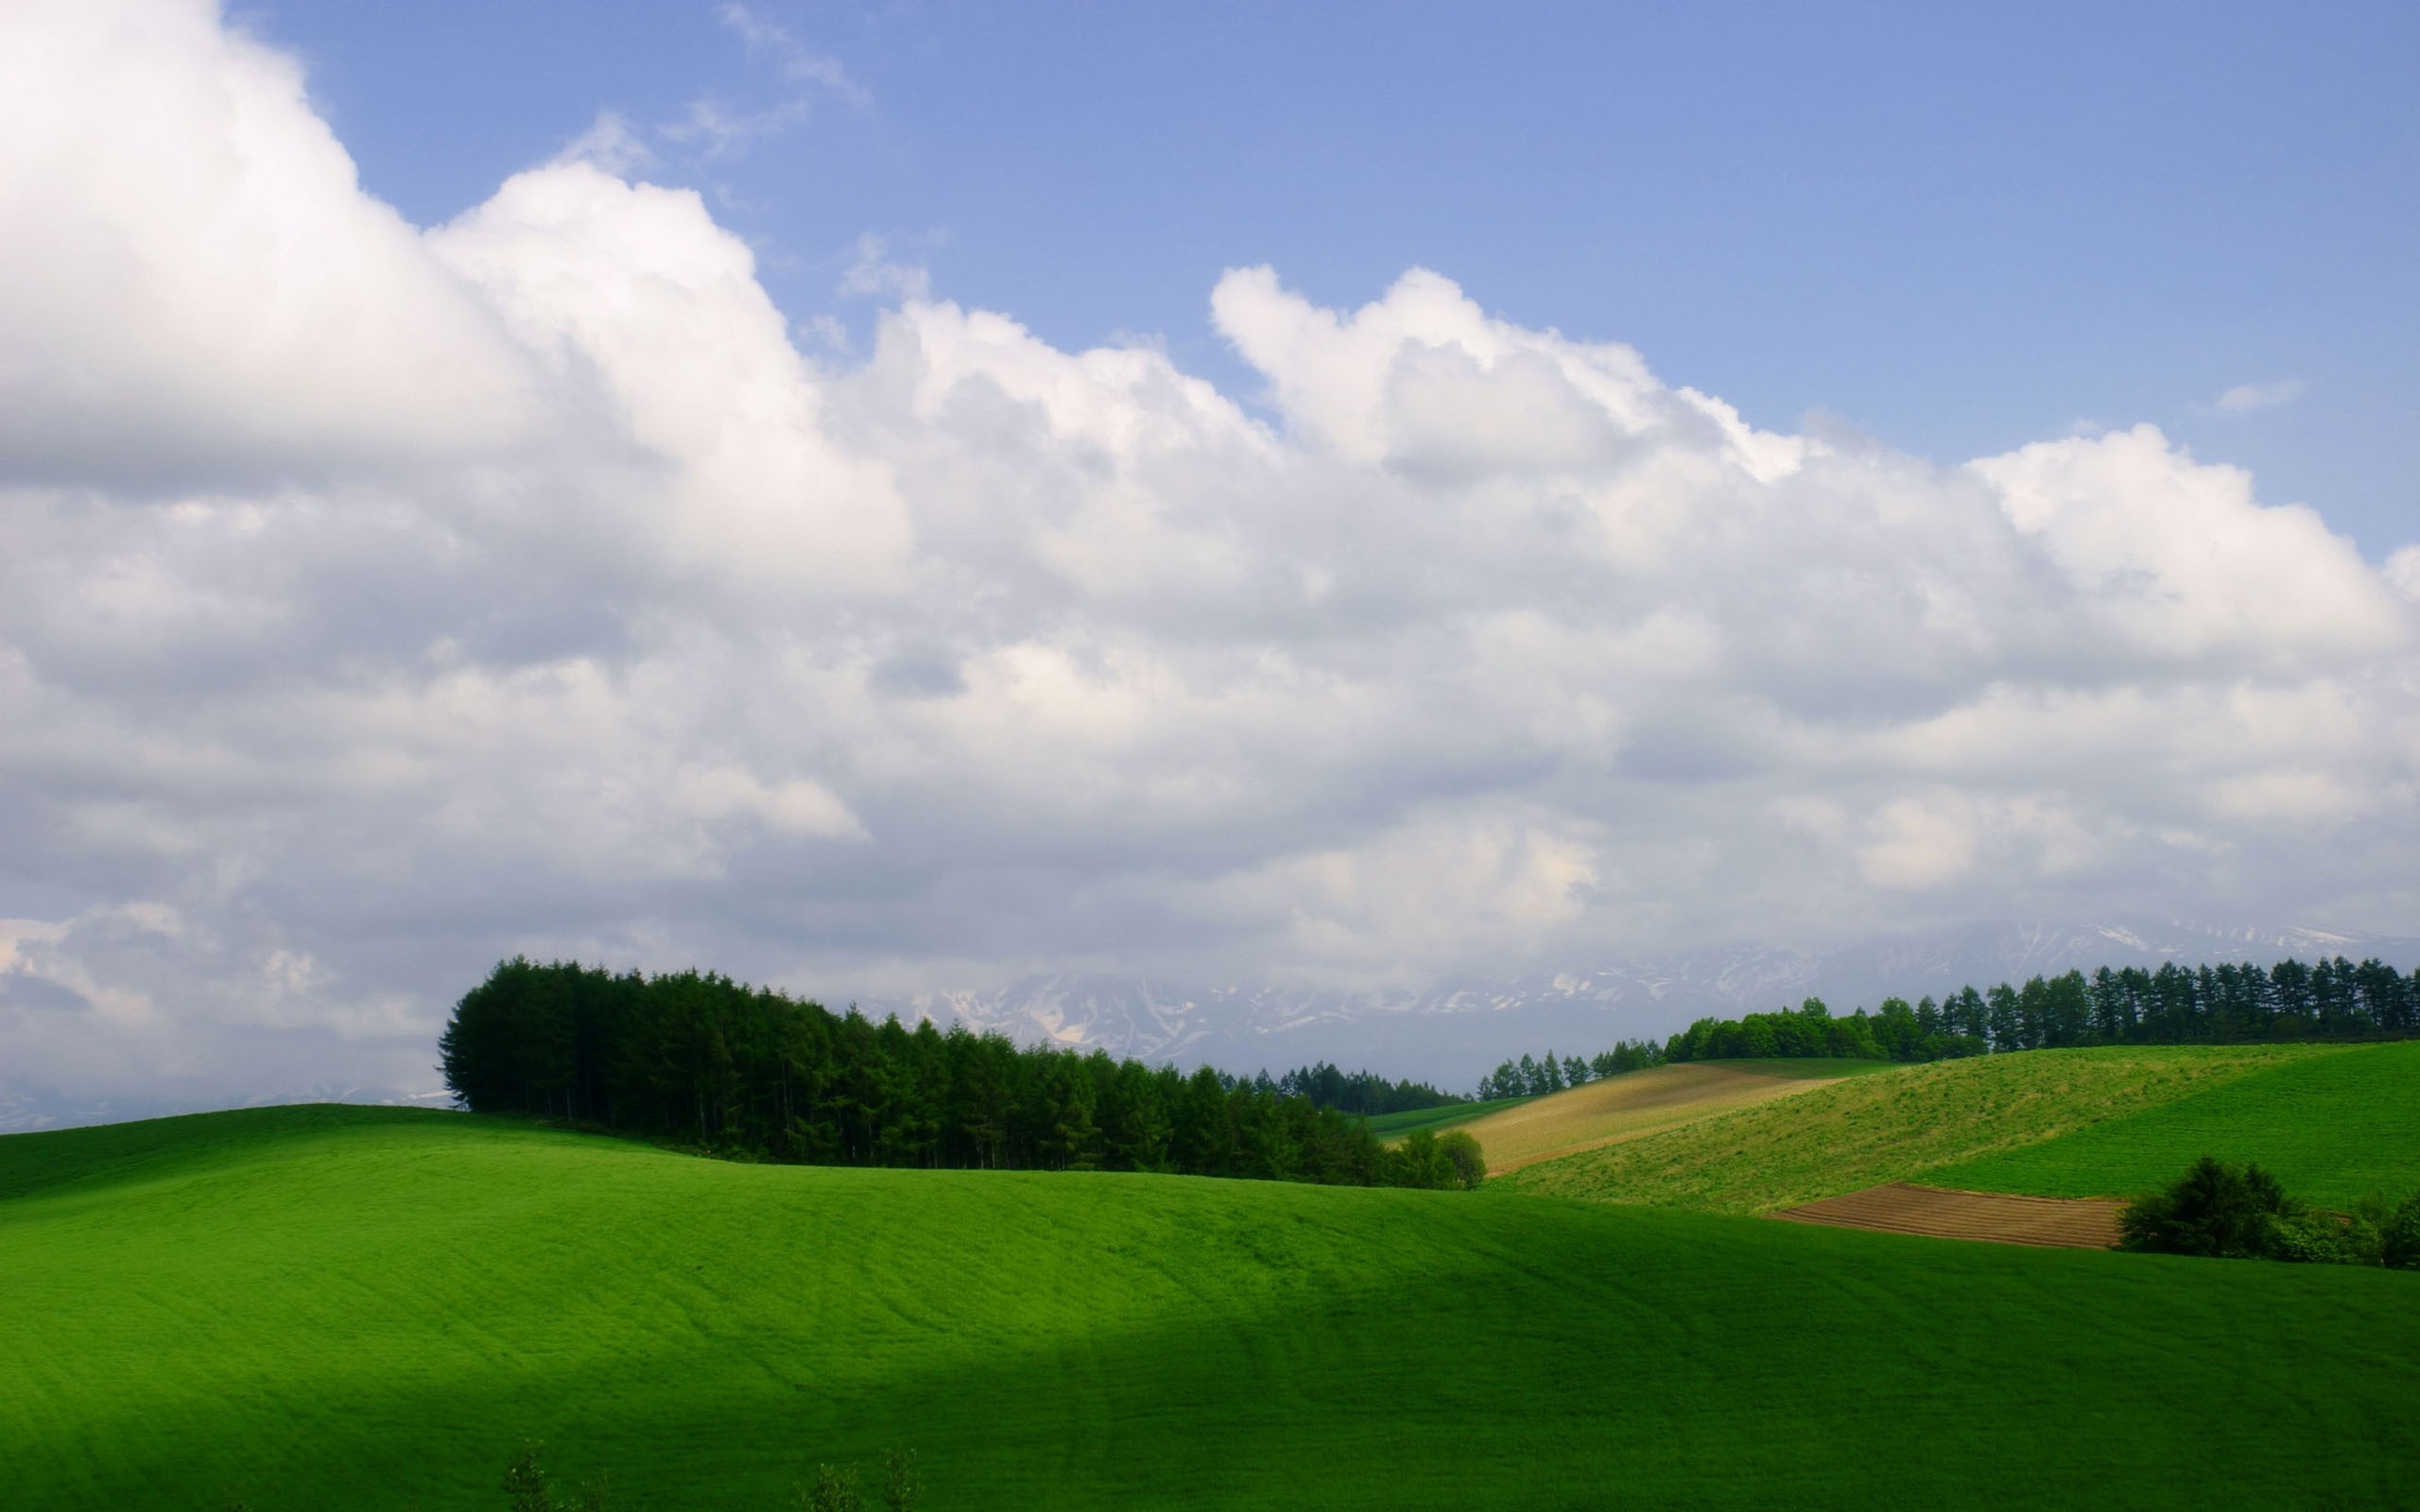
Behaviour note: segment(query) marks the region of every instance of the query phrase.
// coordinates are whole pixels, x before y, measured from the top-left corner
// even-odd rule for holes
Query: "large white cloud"
[[[1263,268],[1222,278],[1210,309],[1267,393],[1228,396],[1144,347],[1060,352],[1003,316],[917,297],[890,311],[862,363],[826,368],[796,349],[745,248],[688,192],[624,181],[587,159],[535,166],[446,226],[419,231],[364,194],[292,64],[190,4],[12,8],[0,28],[0,1079],[106,1090],[427,1085],[431,1036],[453,994],[510,950],[722,968],[826,992],[955,985],[1062,963],[1392,981],[1715,938],[1800,939],[1892,924],[2111,906],[2391,924],[2408,914],[2420,794],[2413,554],[2373,568],[2310,509],[2264,504],[2244,472],[2197,461],[2150,427],[2053,440],[1950,469],[1858,442],[1758,432],[1718,400],[1659,382],[1637,352],[1496,320],[1443,276],[1416,270],[1358,311],[1319,309]]]
[[[519,443],[542,419],[523,353],[505,338],[493,311],[424,250],[417,232],[390,209],[360,194],[350,158],[308,106],[294,61],[223,29],[209,7],[80,0],[75,7],[12,6],[0,12],[0,218],[9,231],[8,292],[0,301],[0,444],[16,474],[117,484],[319,475],[352,462],[398,467],[478,457]]]

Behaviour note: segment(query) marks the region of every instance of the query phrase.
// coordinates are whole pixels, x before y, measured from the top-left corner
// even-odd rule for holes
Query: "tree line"
[[[1478,1084],[1479,1099],[1535,1096],[1651,1065],[1715,1059],[1829,1057],[1922,1061],[2034,1049],[2111,1044],[2196,1043],[2410,1037],[2420,1032],[2420,971],[2408,976],[2375,957],[2356,964],[2341,956],[2308,964],[2290,958],[2266,969],[2251,964],[2106,968],[1979,988],[1969,985],[1941,1000],[1885,998],[1877,1010],[1836,1017],[1821,998],[1807,997],[1798,1008],[1746,1014],[1737,1019],[1702,1018],[1663,1042],[1625,1040],[1589,1059],[1547,1054],[1504,1061]]]
[[[1480,1081],[1477,1094],[1479,1100],[1497,1100],[1547,1094],[1631,1071],[1664,1063],[1665,1050],[1651,1040],[1624,1040],[1586,1060],[1574,1057],[1560,1057],[1549,1048],[1541,1058],[1523,1054],[1517,1060],[1507,1059]]]
[[[1317,1107],[1357,1115],[1372,1116],[1466,1103],[1469,1099],[1441,1091],[1428,1084],[1407,1079],[1392,1081],[1368,1070],[1348,1074],[1323,1060],[1312,1066],[1287,1072],[1270,1086],[1283,1094],[1306,1097]],[[1255,1083],[1267,1079],[1265,1071]]]
[[[1476,1157],[1433,1137],[1386,1148],[1358,1117],[1259,1077],[1245,1081],[1206,1067],[1192,1073],[1046,1046],[1023,1049],[1002,1035],[841,1012],[698,971],[649,977],[562,962],[541,965],[515,957],[462,996],[440,1038],[441,1070],[458,1102],[474,1111],[539,1115],[683,1143],[719,1154],[796,1163],[956,1168],[1145,1171],[1345,1184],[1450,1188],[1476,1184]]]

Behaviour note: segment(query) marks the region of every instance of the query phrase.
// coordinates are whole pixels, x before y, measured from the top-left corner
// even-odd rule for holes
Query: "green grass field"
[[[1486,1119],[1502,1125],[1494,1116],[1517,1108],[1531,1109],[1539,1125],[1562,1122],[1558,1112],[1575,1103],[1602,1102],[1605,1091],[1632,1085],[1634,1077],[1652,1081],[1681,1068],[1658,1068],[1604,1078],[1556,1094],[1491,1100],[1375,1116],[1365,1121],[1381,1139],[1393,1143],[1420,1127],[1441,1132],[1449,1128],[1469,1127]],[[1766,1058],[1697,1063],[1704,1067],[1787,1081],[1834,1079],[1899,1068],[1889,1062],[1855,1059],[1813,1059]],[[1499,1137],[1495,1143],[1505,1156],[1518,1159],[1524,1152]],[[1577,1129],[1565,1143],[1589,1139],[1591,1131],[1584,1127]],[[1609,1125],[1602,1133],[1616,1132]]]
[[[2303,1058],[2219,1085],[2169,1103],[2043,1143],[1957,1163],[1930,1173],[1927,1179],[1944,1185],[2058,1196],[2132,1196],[2172,1180],[2204,1153],[2233,1161],[2255,1160],[2279,1177],[2290,1194],[2341,1211],[2373,1191],[2397,1200],[2420,1188],[2420,1041],[2360,1047],[2338,1055]]]
[[[1718,1067],[1760,1075],[1792,1079],[1830,1080],[1911,1069],[1900,1062],[1858,1058],[1812,1057],[1745,1057],[1739,1058],[1685,1063]]]
[[[1365,1120],[1372,1131],[1384,1141],[1393,1142],[1420,1128],[1442,1131],[1503,1109],[1522,1106],[1532,1098],[1506,1098],[1479,1101],[1370,1116]]]
[[[1491,1177],[1594,1148],[1716,1117],[1736,1109],[1808,1092],[1827,1084],[1819,1074],[1796,1074],[1799,1067],[1834,1062],[1710,1061],[1663,1065],[1628,1072],[1523,1103],[1459,1125],[1478,1143]],[[1753,1068],[1774,1064],[1790,1065],[1794,1074],[1769,1074]]]
[[[1897,1179],[1959,1186],[1946,1173],[1972,1171],[1980,1159],[2066,1138],[2096,1125],[2132,1117],[2280,1067],[2400,1049],[2394,1046],[2256,1045],[2252,1046],[2125,1047],[2045,1051],[1902,1067],[1514,1171],[1490,1182],[1490,1189],[1732,1212],[1760,1212]],[[2178,1175],[2198,1150],[2173,1162]]]
[[[1440,1132],[1509,1109],[1538,1102],[1539,1098],[1520,1097],[1488,1100],[1373,1116],[1365,1120],[1373,1131],[1384,1141],[1393,1142],[1421,1127]],[[1753,1058],[1703,1063],[1761,1075],[1792,1079],[1831,1079],[1903,1068],[1892,1062],[1858,1059],[1812,1058]]]
[[[856,1171],[731,1164],[462,1114],[300,1108],[0,1140],[0,1507],[84,1508],[501,1507],[500,1468],[524,1436],[543,1438],[564,1479],[609,1471],[617,1507],[778,1507],[818,1459],[872,1463],[893,1441],[917,1449],[934,1509],[2012,1505],[2370,1505],[2410,1501],[2420,1452],[2420,1276],[1958,1244],[1547,1199],[1099,1175]]]

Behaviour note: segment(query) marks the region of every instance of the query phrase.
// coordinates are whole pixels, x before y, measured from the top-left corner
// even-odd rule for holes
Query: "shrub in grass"
[[[1409,1134],[1403,1143],[1386,1153],[1385,1184],[1433,1190],[1473,1189],[1485,1177],[1485,1159],[1475,1138],[1463,1130],[1450,1130],[1441,1136],[1425,1127]]]
[[[1466,1131],[1456,1129],[1443,1134],[1438,1141],[1439,1149],[1457,1177],[1459,1185],[1466,1189],[1476,1189],[1484,1181],[1486,1175],[1485,1157],[1477,1139]]]
[[[2383,1196],[2374,1193],[2358,1201],[2349,1215],[2313,1210],[2286,1194],[2276,1179],[2255,1163],[2238,1167],[2204,1156],[2170,1188],[2137,1198],[2120,1217],[2121,1248],[2219,1258],[2254,1258],[2304,1263],[2420,1268],[2420,1193],[2391,1210]]]
[[[2375,1263],[2363,1255],[2365,1231],[2357,1225],[2322,1212],[2307,1211],[2272,1218],[2268,1257],[2286,1262],[2312,1263]]]
[[[854,1468],[820,1466],[813,1485],[800,1486],[796,1504],[803,1512],[863,1512],[865,1503],[856,1485]]]
[[[911,1512],[920,1500],[922,1484],[913,1451],[899,1447],[886,1452],[884,1503],[887,1512]]]
[[[2420,1192],[2408,1198],[2378,1225],[2380,1263],[2392,1268],[2420,1269]]]
[[[2170,1188],[2135,1199],[2120,1219],[2121,1248],[2216,1258],[2270,1258],[2279,1255],[2284,1243],[2280,1235],[2306,1215],[2302,1207],[2287,1195],[2275,1178],[2254,1162],[2238,1167],[2204,1155]]]
[[[606,1505],[606,1487],[602,1480],[583,1487],[578,1502],[559,1502],[555,1500],[542,1464],[543,1446],[535,1442],[527,1443],[508,1463],[501,1485],[508,1496],[510,1512],[602,1512]]]
[[[856,1467],[820,1466],[814,1483],[799,1486],[796,1505],[804,1512],[866,1512],[868,1503],[856,1486]],[[887,1512],[913,1512],[921,1496],[921,1482],[913,1452],[900,1447],[886,1452],[884,1486],[880,1503]]]

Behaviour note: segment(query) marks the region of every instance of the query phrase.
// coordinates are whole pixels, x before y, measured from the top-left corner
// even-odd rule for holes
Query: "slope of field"
[[[1943,1189],[1901,1183],[1891,1183],[1774,1211],[1772,1218],[1888,1232],[2017,1244],[2107,1249],[2118,1244],[2124,1203],[2104,1200],[2060,1198]]]
[[[1748,1108],[1513,1171],[1491,1187],[1598,1200],[1759,1213],[1896,1180],[1976,1187],[1978,1180],[1946,1178],[1961,1162],[2061,1138],[2083,1128],[2140,1113],[2256,1074],[2303,1061],[2375,1053],[2377,1046],[2260,1045],[2256,1046],[2124,1047],[2044,1051],[1937,1063],[1828,1085],[1780,1104]]]
[[[2298,1197],[2342,1210],[2375,1191],[2398,1199],[2420,1188],[2420,1041],[2362,1046],[2346,1054],[2297,1060],[2050,1141],[1949,1165],[1928,1174],[1927,1180],[1946,1185],[2053,1196],[2131,1196],[2171,1181],[2204,1153],[2233,1161],[2256,1160]]]
[[[1497,1145],[1508,1151],[1506,1167],[1546,1158],[1534,1145],[1544,1139],[1547,1153],[1561,1154],[1703,1114],[1760,1100],[1754,1092],[1778,1096],[1789,1088],[1751,1088],[1740,1076],[1771,1081],[1826,1081],[1902,1068],[1886,1061],[1823,1058],[1759,1058],[1709,1062],[1629,1073],[1558,1093],[1490,1100],[1373,1116],[1365,1121],[1378,1137],[1392,1143],[1419,1127],[1440,1132],[1490,1120]],[[1667,1104],[1671,1117],[1635,1117],[1660,1102]],[[1495,1115],[1517,1108],[1535,1109],[1520,1119],[1495,1119]],[[1685,1106],[1703,1092],[1706,1105],[1689,1112]]]
[[[0,1506],[35,1508],[501,1508],[500,1467],[524,1437],[544,1438],[565,1480],[610,1471],[615,1508],[778,1507],[817,1460],[870,1462],[895,1441],[921,1452],[931,1508],[1595,1508],[1623,1506],[2386,1504],[2405,1498],[2420,1449],[2420,1280],[2411,1275],[1936,1243],[1805,1226],[1555,1201],[1142,1177],[797,1169],[728,1164],[458,1114],[297,1108],[0,1140]]]
[[[1533,1098],[1460,1125],[1480,1143],[1491,1176],[1775,1099],[1806,1092],[1840,1077],[1887,1066],[1884,1062],[1843,1060],[1758,1060],[1672,1064],[1626,1073],[1547,1096]]]
[[[1903,1063],[1877,1059],[1824,1057],[1747,1057],[1698,1063],[1749,1074],[1790,1079],[1831,1081],[1852,1076],[1892,1073],[1910,1069]]]
[[[1461,1125],[1501,1110],[1518,1106],[1530,1100],[1527,1098],[1505,1098],[1450,1105],[1370,1116],[1365,1121],[1374,1134],[1384,1141],[1394,1142],[1420,1127],[1439,1131]]]

